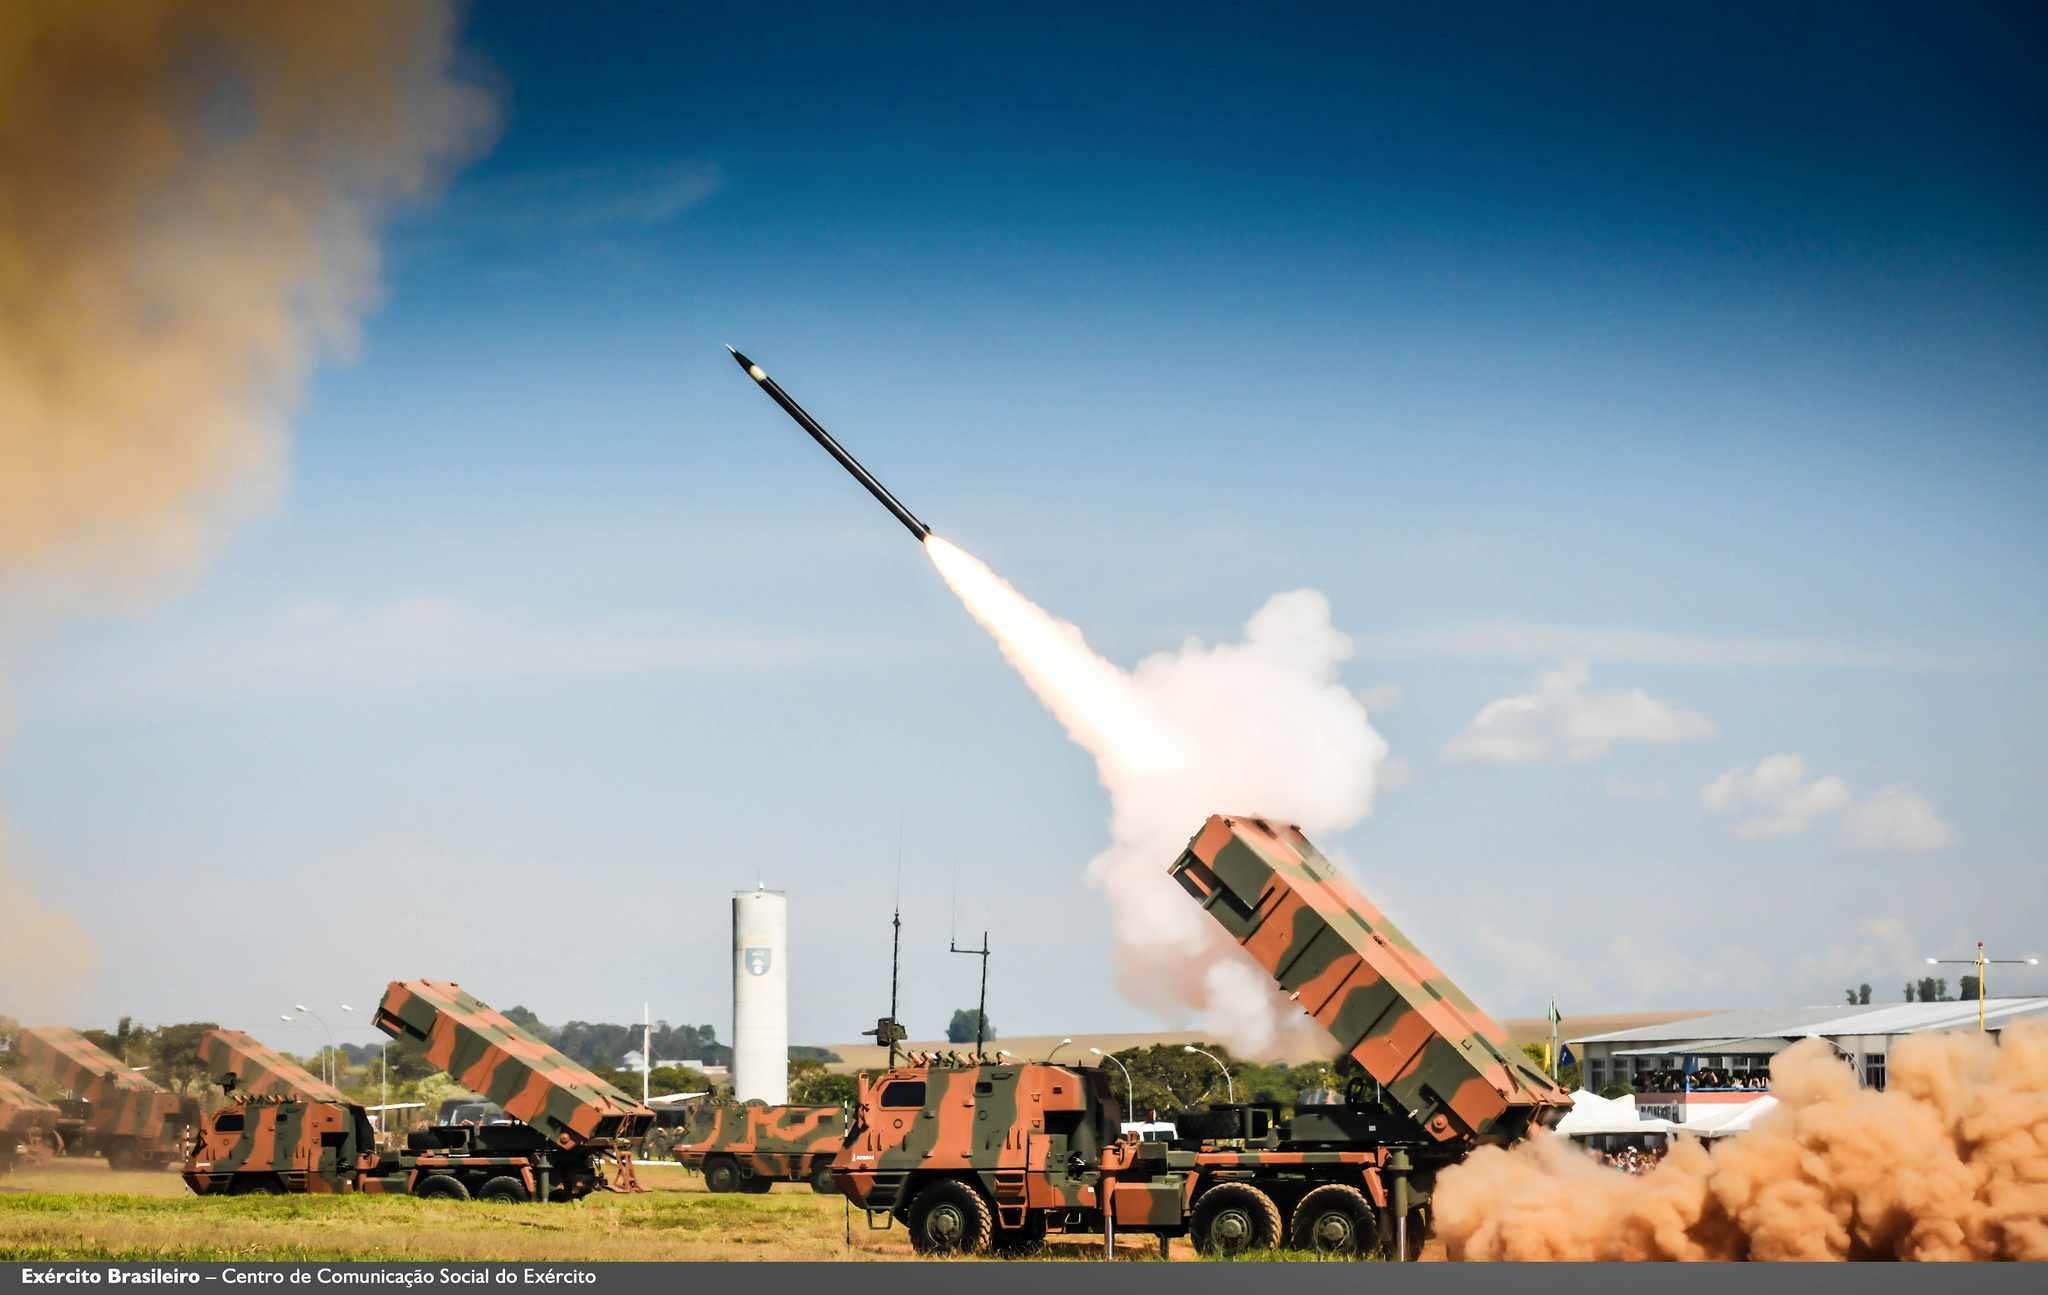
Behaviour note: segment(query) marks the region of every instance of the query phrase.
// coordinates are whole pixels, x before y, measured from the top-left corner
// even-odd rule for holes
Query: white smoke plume
[[[1247,622],[1243,642],[1206,646],[1190,638],[1177,652],[1154,654],[1128,673],[1092,652],[1077,627],[1053,618],[960,549],[933,536],[926,547],[944,577],[1075,741],[1091,752],[1112,802],[1111,846],[1090,863],[1088,875],[1111,902],[1119,989],[1128,999],[1174,1020],[1196,1011],[1231,1050],[1248,1057],[1276,1056],[1306,1045],[1328,1049],[1328,1036],[1167,876],[1167,868],[1210,813],[1255,814],[1300,825],[1311,838],[1351,827],[1374,809],[1375,769],[1388,752],[1359,699],[1339,682],[1340,665],[1353,653],[1349,637],[1331,627],[1327,598],[1312,589],[1275,595]]]

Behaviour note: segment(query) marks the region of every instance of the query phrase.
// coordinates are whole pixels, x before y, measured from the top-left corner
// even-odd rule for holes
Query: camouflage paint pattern
[[[902,1215],[929,1178],[952,1178],[973,1182],[991,1203],[999,1229],[1023,1227],[1030,1213],[1082,1211],[1099,1222],[1102,1191],[1122,1172],[1145,1173],[1140,1142],[1119,1138],[1120,1108],[1100,1070],[1033,1063],[898,1068],[860,1082],[858,1117],[834,1164],[835,1185],[859,1208]]]
[[[1488,1017],[1311,845],[1298,829],[1255,818],[1212,815],[1170,870],[1175,879],[1381,1084],[1386,1093],[1440,1143],[1513,1140],[1526,1134],[1532,1123],[1553,1121],[1570,1107],[1570,1096],[1510,1046],[1501,1027]]]
[[[241,1031],[217,1029],[205,1032],[197,1054],[213,1081],[227,1092],[252,1096],[289,1097],[308,1101],[346,1103],[348,1099],[340,1091]]]
[[[820,1156],[828,1162],[836,1156],[848,1131],[844,1110],[838,1106],[770,1106],[718,1103],[697,1106],[672,1150],[677,1161],[701,1172],[708,1158],[729,1155],[754,1177],[785,1181],[807,1180]]]
[[[391,983],[375,1017],[377,1027],[403,1045],[419,1053],[471,1091],[483,1095],[564,1148],[592,1147],[625,1150],[654,1124],[654,1112],[459,988],[454,982],[416,981]]]
[[[56,1142],[55,1130],[59,1112],[57,1107],[35,1095],[21,1084],[0,1075],[0,1171],[11,1168],[17,1143],[24,1145],[33,1159],[45,1159]]]
[[[187,1186],[199,1196],[232,1191],[237,1175],[273,1175],[285,1191],[340,1195],[355,1190],[358,1155],[369,1136],[368,1116],[358,1107],[343,1103],[262,1100],[247,1098],[209,1115],[198,1128],[182,1174]]]
[[[197,1121],[197,1101],[179,1098],[96,1046],[77,1031],[66,1027],[36,1027],[23,1030],[15,1042],[18,1053],[91,1105],[79,1138],[85,1150],[108,1153],[110,1160],[118,1144],[130,1143],[141,1160],[159,1163],[184,1154],[184,1130]]]

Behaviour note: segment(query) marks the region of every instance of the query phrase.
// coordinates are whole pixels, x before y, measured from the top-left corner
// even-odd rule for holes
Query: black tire
[[[466,1200],[472,1198],[469,1190],[459,1179],[447,1174],[432,1174],[423,1179],[412,1194],[425,1199]]]
[[[822,1195],[839,1194],[832,1172],[832,1160],[824,1157],[813,1168],[808,1181],[813,1192]]]
[[[738,1189],[740,1182],[738,1166],[729,1158],[717,1158],[706,1162],[703,1171],[707,1191],[714,1193],[729,1193]]]
[[[1023,1226],[1012,1228],[997,1227],[990,1242],[993,1253],[1006,1258],[1026,1257],[1035,1254],[1041,1249],[1046,1233],[1046,1216],[1042,1210],[1026,1209]]]
[[[1224,1183],[1209,1189],[1195,1203],[1191,1223],[1191,1236],[1200,1253],[1227,1257],[1275,1247],[1281,1232],[1281,1217],[1276,1205],[1263,1191],[1244,1183]]]
[[[1354,1257],[1370,1252],[1378,1245],[1377,1219],[1367,1199],[1357,1189],[1341,1184],[1326,1184],[1311,1191],[1296,1207],[1291,1222],[1289,1240],[1292,1249],[1325,1257]]]
[[[241,1173],[233,1175],[229,1194],[237,1196],[281,1196],[285,1194],[284,1188],[274,1175]]]
[[[104,1154],[111,1171],[130,1172],[138,1168],[141,1158],[139,1150],[133,1141],[128,1139],[120,1139],[109,1144]]]
[[[918,1193],[911,1206],[908,1218],[910,1236],[914,1249],[919,1253],[936,1255],[981,1252],[988,1244],[994,1226],[990,1209],[979,1193],[957,1179],[942,1179],[931,1183]]]
[[[478,1199],[488,1202],[518,1204],[530,1201],[532,1196],[521,1178],[510,1175],[501,1175],[487,1180],[477,1193]]]

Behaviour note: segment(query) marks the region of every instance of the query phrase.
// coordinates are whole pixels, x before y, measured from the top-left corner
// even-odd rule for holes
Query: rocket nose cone
[[[728,349],[742,369],[751,370],[755,367],[747,357],[728,344]]]

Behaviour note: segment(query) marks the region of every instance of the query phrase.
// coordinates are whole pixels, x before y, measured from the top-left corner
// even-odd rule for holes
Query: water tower
[[[736,1101],[758,1099],[770,1105],[786,1105],[788,1044],[787,1005],[787,910],[785,893],[760,886],[753,892],[736,892],[733,897],[733,1088]]]

